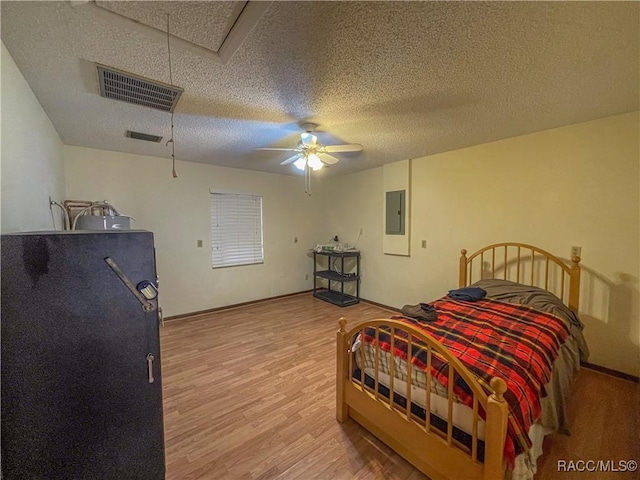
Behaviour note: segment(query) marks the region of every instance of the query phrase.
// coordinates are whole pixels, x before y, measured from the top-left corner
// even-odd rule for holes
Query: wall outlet
[[[309,279],[309,275],[307,274],[305,274],[305,280],[308,280]]]
[[[197,246],[198,248],[202,248],[203,246],[203,240],[197,240]]]
[[[581,257],[581,246],[572,246],[571,249],[571,255],[570,253],[571,258],[576,257]]]
[[[421,248],[426,248],[427,246],[427,242],[426,240],[422,240],[421,243]]]
[[[299,237],[295,236],[293,238],[294,243],[298,243],[298,238]]]

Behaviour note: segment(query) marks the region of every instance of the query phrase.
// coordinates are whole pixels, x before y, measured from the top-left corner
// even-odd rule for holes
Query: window
[[[262,201],[262,197],[252,195],[211,192],[212,259],[212,267],[216,268],[263,263]]]

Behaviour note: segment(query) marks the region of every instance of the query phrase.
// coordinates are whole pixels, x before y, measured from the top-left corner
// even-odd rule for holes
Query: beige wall
[[[417,159],[412,162],[412,218],[410,259],[382,254],[382,168],[329,179],[325,182],[326,198],[342,196],[345,207],[327,216],[327,233],[340,235],[345,241],[354,242],[360,227],[365,232],[359,242],[362,252],[362,297],[397,307],[438,298],[457,285],[457,262],[462,248],[472,251],[494,242],[513,241],[533,244],[564,258],[568,258],[572,244],[582,247],[582,267],[581,316],[594,363],[636,375],[640,375],[640,154],[639,113],[635,112]],[[420,248],[422,239],[427,240],[427,249]]]
[[[177,161],[178,179],[171,178],[171,160],[77,147],[64,146],[67,178],[67,198],[85,200],[108,200],[120,211],[136,218],[131,227],[154,231],[157,254],[157,267],[160,278],[161,303],[166,317],[300,291],[312,288],[312,262],[305,252],[316,243],[322,192],[317,184],[313,197],[304,195],[302,178]],[[264,243],[264,264],[218,269],[211,269],[209,188],[230,192],[263,195]],[[197,239],[203,239],[204,248],[197,248]],[[298,243],[292,241],[297,235]]]
[[[1,50],[1,153],[1,233],[41,230],[53,230],[53,224],[48,197],[60,202],[64,199],[65,190],[64,181],[62,143],[55,129],[7,50],[2,43]],[[55,209],[56,228],[62,228],[62,217],[60,209]]]

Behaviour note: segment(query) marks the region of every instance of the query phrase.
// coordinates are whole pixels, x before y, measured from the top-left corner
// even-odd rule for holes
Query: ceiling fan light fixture
[[[308,164],[314,171],[322,169],[324,165],[322,161],[320,159],[315,153],[311,153],[310,155],[309,153],[307,160]]]
[[[304,157],[300,157],[299,159],[294,162],[294,166],[299,169],[299,170],[304,171],[306,163],[307,163],[305,158]]]

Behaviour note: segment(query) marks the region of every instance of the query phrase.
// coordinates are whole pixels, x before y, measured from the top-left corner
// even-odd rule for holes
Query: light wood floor
[[[335,332],[341,315],[353,322],[362,319],[388,317],[390,312],[364,303],[346,308],[339,308],[304,294],[296,296],[166,323],[161,332],[167,480],[210,479],[337,479],[366,478],[391,479],[422,479],[427,478],[353,421],[340,425],[335,419]],[[538,463],[541,479],[608,479],[639,478],[638,474],[606,473],[557,473],[557,460],[640,459],[638,410],[640,391],[636,384],[583,369],[579,375],[570,409],[573,426],[573,436],[553,435],[545,440],[543,459]]]

